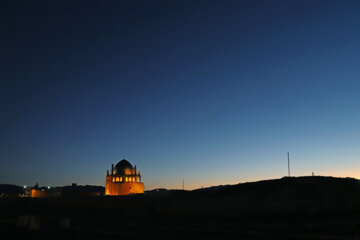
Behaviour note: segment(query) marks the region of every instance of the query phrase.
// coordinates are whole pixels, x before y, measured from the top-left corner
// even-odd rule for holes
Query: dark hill
[[[210,199],[221,202],[216,208],[219,212],[223,211],[225,212],[230,211],[229,206],[236,212],[248,213],[261,212],[293,213],[339,211],[360,211],[360,187],[359,180],[351,178],[339,178],[315,176],[316,177],[285,177],[281,179],[268,180],[256,182],[231,185],[209,191],[199,189],[191,192],[191,198],[195,198],[203,199],[204,204]]]
[[[84,185],[86,186],[80,185],[76,185],[78,186],[70,186],[56,187],[57,190],[63,193],[80,192],[101,192],[101,193],[105,192],[105,188],[102,186]]]
[[[0,195],[1,193],[8,194],[17,194],[22,193],[24,192],[24,188],[21,186],[14,185],[10,184],[0,184]]]
[[[60,192],[65,195],[69,195],[79,193],[104,193],[106,189],[102,186],[84,185],[86,186],[78,185],[76,186],[69,186],[55,187],[51,188],[51,192],[52,191]],[[21,186],[9,184],[0,184],[0,195],[1,193],[8,194],[15,194],[24,193],[24,188]],[[46,190],[47,190],[47,187],[39,187]]]
[[[126,239],[130,236],[134,239],[152,239],[166,236],[175,239],[193,238],[202,239],[329,239],[358,239],[360,232],[360,185],[358,180],[350,178],[316,177],[284,177],[286,178],[201,189],[190,191],[162,189],[146,192],[150,194],[113,197],[102,196],[98,197],[85,197],[80,194],[62,198],[32,199],[33,198],[0,199],[0,211],[4,217],[2,222],[9,224],[1,228],[11,237],[16,230],[9,232],[10,226],[15,226],[18,216],[35,216],[43,227],[52,222],[58,224],[63,218],[70,219],[73,232],[80,235],[96,233],[100,236],[95,239],[101,239],[111,235],[119,239]],[[71,187],[67,186],[66,189],[70,191]]]
[[[351,191],[360,188],[360,184],[359,180],[352,178],[340,178],[317,176],[312,176],[310,177],[285,177],[280,179],[266,180],[256,182],[242,183],[234,185],[219,186],[218,188],[214,187],[205,190],[199,189],[192,191],[198,194],[224,195],[253,194],[275,194],[279,195],[284,194],[305,194],[305,196],[314,195],[321,195],[328,191],[337,192],[347,190]]]

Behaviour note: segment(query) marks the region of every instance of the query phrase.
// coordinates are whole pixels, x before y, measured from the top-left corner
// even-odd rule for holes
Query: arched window
[[[139,177],[136,177],[138,183],[139,181],[140,183]]]
[[[120,182],[122,182],[122,177],[120,177]]]
[[[113,177],[112,182],[115,182],[115,177]]]
[[[128,177],[126,177],[125,180],[125,182],[128,182]]]
[[[119,182],[120,181],[118,176],[117,178],[116,176],[116,182]]]
[[[135,182],[135,178],[133,176],[132,181],[133,182]]]

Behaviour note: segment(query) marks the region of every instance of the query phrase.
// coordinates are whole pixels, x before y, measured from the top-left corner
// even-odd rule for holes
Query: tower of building
[[[136,166],[133,167],[127,160],[123,159],[124,160],[119,161],[116,165],[112,164],[110,174],[108,169],[107,172],[105,190],[105,195],[124,195],[144,193],[144,185],[141,181],[140,171],[137,172]]]

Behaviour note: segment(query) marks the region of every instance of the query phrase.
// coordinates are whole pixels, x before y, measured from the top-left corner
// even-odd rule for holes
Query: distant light
[[[48,186],[48,190],[49,189],[52,187]]]
[[[26,186],[25,184],[24,188],[28,187]]]

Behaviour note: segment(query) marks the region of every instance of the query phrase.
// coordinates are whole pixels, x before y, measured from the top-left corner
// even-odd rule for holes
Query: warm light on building
[[[105,190],[105,195],[126,195],[133,194],[144,193],[144,185],[141,181],[140,170],[137,173],[136,166],[133,167],[127,160],[123,159],[115,165],[112,165],[110,173],[107,171]]]

